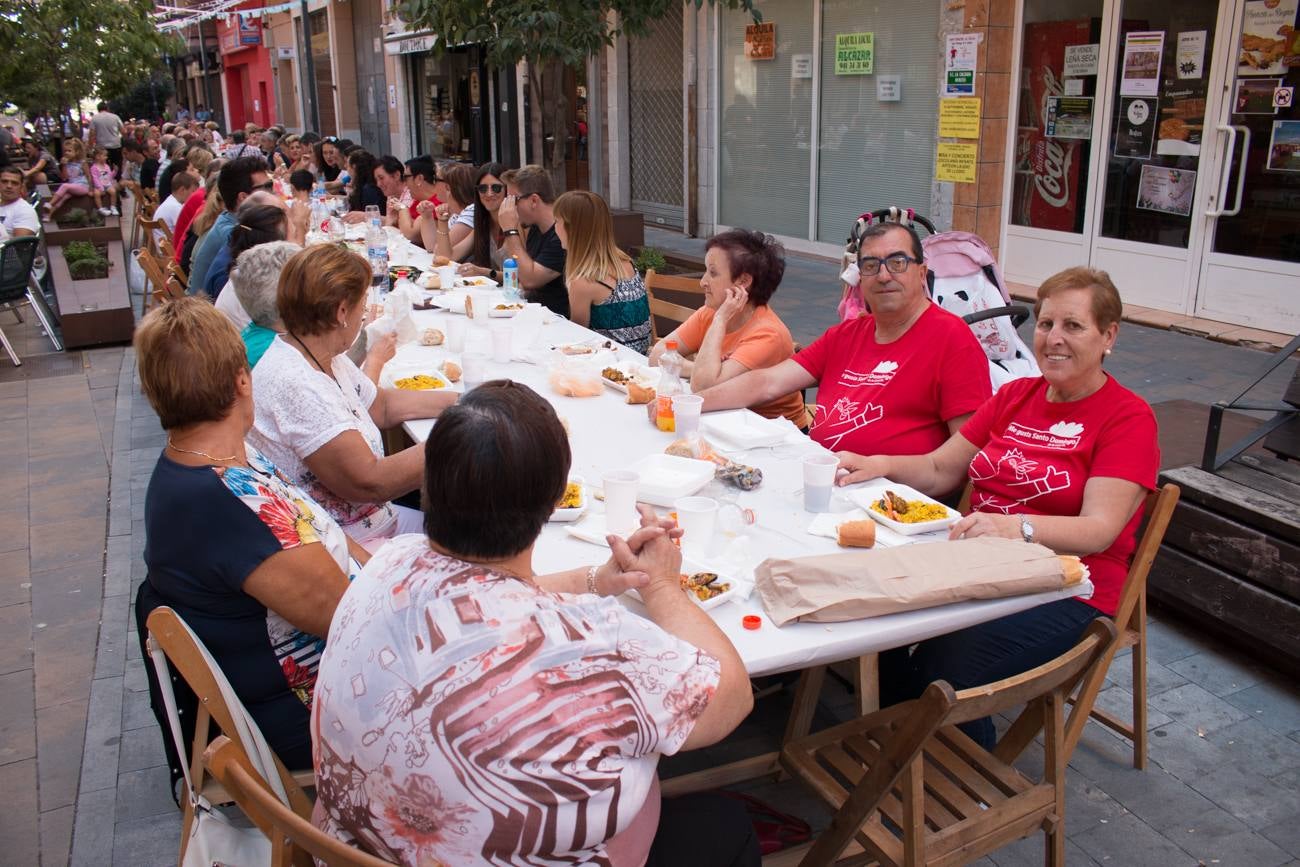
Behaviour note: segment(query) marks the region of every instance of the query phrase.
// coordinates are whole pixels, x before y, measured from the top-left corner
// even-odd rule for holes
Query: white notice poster
[[[1178,34],[1175,61],[1178,79],[1199,79],[1203,77],[1203,70],[1207,31],[1199,31],[1183,32]]]
[[[1159,79],[1165,31],[1140,31],[1127,33],[1123,61],[1123,70],[1120,91],[1120,96],[1157,96],[1159,86]]]
[[[1092,76],[1097,74],[1099,55],[1099,44],[1065,46],[1063,77],[1077,77]]]
[[[948,97],[974,95],[974,78],[977,65],[978,45],[983,35],[976,33],[951,34],[946,37],[947,47],[945,58],[945,76],[943,96]]]

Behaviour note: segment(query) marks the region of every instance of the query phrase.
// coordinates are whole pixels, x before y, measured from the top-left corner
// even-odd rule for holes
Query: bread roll
[[[1061,562],[1063,574],[1063,586],[1070,586],[1080,582],[1084,576],[1084,568],[1079,557],[1070,555],[1058,555]]]
[[[420,336],[420,344],[424,346],[437,346],[442,344],[445,338],[443,332],[435,328],[425,328]]]
[[[626,384],[627,388],[627,403],[636,405],[648,403],[655,399],[656,393],[655,389],[643,387],[634,382],[629,380]]]
[[[461,367],[455,362],[449,359],[443,361],[439,366],[439,370],[444,374],[449,381],[453,383],[460,380],[462,373]]]
[[[876,534],[876,523],[872,520],[867,519],[845,522],[837,527],[837,541],[840,546],[845,547],[870,548],[874,546]]]
[[[467,295],[464,304],[464,312],[467,317],[472,320],[474,317],[472,297]]]

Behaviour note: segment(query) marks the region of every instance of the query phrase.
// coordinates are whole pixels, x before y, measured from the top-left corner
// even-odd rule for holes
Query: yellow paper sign
[[[939,181],[962,183],[975,183],[977,179],[977,165],[978,145],[971,143],[955,143],[939,142],[937,148],[935,179]]]
[[[980,131],[981,98],[946,98],[940,100],[939,127],[938,133],[941,138],[957,138],[978,139]]]
[[[745,57],[752,60],[763,60],[774,59],[776,50],[775,29],[775,21],[748,25],[745,30],[744,51]]]

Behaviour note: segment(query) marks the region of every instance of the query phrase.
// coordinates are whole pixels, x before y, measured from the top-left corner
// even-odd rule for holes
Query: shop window
[[[875,0],[825,0],[822,11],[817,236],[818,241],[841,244],[860,213],[892,205],[914,208],[926,215],[930,209],[934,162],[937,106],[936,59],[938,52],[939,2],[925,2],[904,7]],[[873,33],[873,73],[855,75],[842,64],[839,75],[836,70],[836,45],[839,34]],[[898,78],[898,90],[894,92],[892,79],[885,76]]]
[[[1069,52],[1072,66],[1066,68],[1067,48],[1099,45],[1103,0],[1026,0],[1019,81],[1013,184],[1010,224],[1081,234],[1090,172],[1090,141],[1097,119],[1097,52],[1079,48]],[[1069,126],[1057,122],[1063,100],[1069,110]]]
[[[736,11],[722,14],[718,155],[719,167],[720,223],[801,238],[808,237],[812,92],[812,79],[792,75],[795,62],[810,62],[814,40],[812,7],[798,0],[760,0],[754,5],[761,11],[764,24],[775,25],[774,44],[770,59],[750,59],[745,52],[746,28],[754,22],[747,13]]]

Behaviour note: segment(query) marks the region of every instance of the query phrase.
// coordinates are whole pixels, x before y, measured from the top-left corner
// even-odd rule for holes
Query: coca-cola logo
[[[1042,143],[1042,164],[1034,172],[1034,186],[1040,197],[1051,207],[1062,208],[1068,204],[1070,193],[1068,182],[1075,146],[1074,140],[1067,140],[1065,144],[1054,138],[1047,138]],[[1046,130],[1049,98],[1063,96],[1064,87],[1050,67],[1044,66],[1042,70],[1042,80],[1044,87],[1040,115],[1041,128]]]

